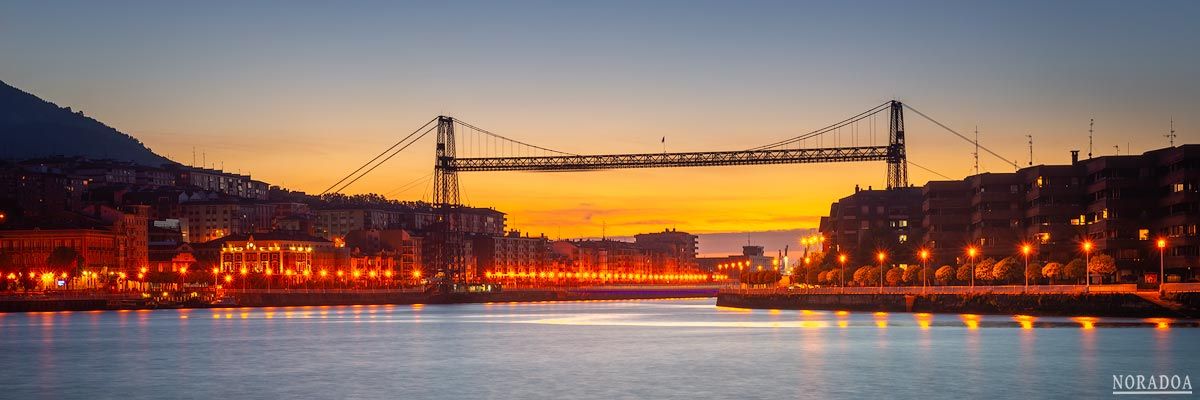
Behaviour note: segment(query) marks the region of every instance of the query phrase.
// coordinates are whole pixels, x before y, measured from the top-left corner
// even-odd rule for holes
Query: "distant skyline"
[[[152,149],[181,163],[191,163],[193,147],[210,165],[253,174],[257,179],[312,193],[319,192],[433,116],[446,113],[488,130],[535,144],[576,153],[646,152],[677,151],[745,149],[811,131],[895,97],[965,133],[979,127],[981,142],[1022,165],[1028,163],[1027,133],[1035,138],[1034,163],[1066,163],[1073,148],[1087,152],[1088,119],[1096,118],[1095,155],[1136,153],[1167,146],[1168,120],[1175,119],[1176,143],[1200,143],[1200,81],[1194,72],[1200,63],[1200,2],[856,2],[852,4],[792,2],[417,3],[367,2],[328,4],[316,2],[195,3],[46,1],[0,3],[0,79],[62,106],[69,106],[142,140]],[[472,205],[494,207],[508,213],[512,228],[553,237],[624,236],[672,227],[694,233],[813,229],[832,201],[852,193],[855,185],[883,187],[885,164],[868,163],[632,170],[573,173],[463,173],[462,198]],[[910,113],[907,119],[909,159],[955,179],[972,173],[971,146]],[[348,189],[347,193],[376,192],[407,200],[428,199],[428,184],[395,190],[432,172],[433,141],[428,138]],[[981,155],[983,171],[1011,171],[1001,162]],[[910,182],[919,185],[938,176],[910,167]]]

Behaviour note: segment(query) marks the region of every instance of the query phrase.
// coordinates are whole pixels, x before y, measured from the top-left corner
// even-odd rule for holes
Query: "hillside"
[[[0,150],[0,159],[24,159],[58,155],[120,160],[155,166],[172,162],[156,154],[136,139],[83,114],[44,100],[0,81],[0,138],[4,138]]]

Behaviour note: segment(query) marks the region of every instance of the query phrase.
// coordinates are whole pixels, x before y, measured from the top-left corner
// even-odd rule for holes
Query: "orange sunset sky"
[[[1035,136],[1034,163],[1068,163],[1068,149],[1086,149],[1088,118],[1096,118],[1095,154],[1140,152],[1165,146],[1169,120],[1174,117],[1179,143],[1196,142],[1200,89],[1194,66],[1200,63],[1197,24],[1167,8],[1100,3],[1086,7],[1037,3],[1012,8],[1003,4],[811,4],[663,3],[595,4],[558,8],[551,4],[383,4],[371,9],[295,2],[283,7],[259,3],[230,8],[156,2],[121,8],[99,3],[74,4],[69,12],[40,2],[0,7],[0,79],[63,106],[70,106],[136,137],[156,151],[182,163],[202,162],[290,188],[317,193],[435,115],[447,114],[505,136],[572,153],[660,152],[664,135],[669,152],[744,149],[809,132],[892,99],[899,99],[965,133],[979,127],[982,143],[1022,165],[1028,162],[1025,134]],[[852,193],[855,185],[884,186],[884,162],[548,173],[462,173],[462,198],[471,205],[493,207],[508,213],[511,227],[535,234],[572,237],[621,236],[673,227],[695,233],[764,231],[815,227],[831,201]],[[957,179],[972,172],[971,146],[909,112],[907,127],[910,160]],[[346,190],[350,193],[376,192],[407,200],[429,199],[428,184],[397,192],[399,186],[432,173],[433,137],[428,137]],[[910,181],[918,185],[937,176],[910,166]],[[983,171],[1011,171],[1002,162],[984,155]],[[437,15],[454,15],[449,25]]]

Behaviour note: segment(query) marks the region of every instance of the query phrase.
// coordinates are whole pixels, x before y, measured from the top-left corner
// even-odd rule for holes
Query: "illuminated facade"
[[[0,230],[0,251],[11,256],[7,270],[43,270],[49,268],[47,261],[55,248],[64,247],[72,249],[80,258],[80,268],[103,272],[131,272],[147,266],[148,260],[147,208],[138,206],[126,212],[103,208],[88,215],[76,214],[73,221],[65,221],[68,215],[63,215],[57,223],[76,226],[68,228],[55,228],[53,224],[35,229]]]
[[[219,249],[219,270],[224,273],[239,273],[244,269],[251,273],[281,273],[311,274],[317,269],[331,269],[339,267],[339,253],[333,242],[305,235],[281,233],[267,233],[263,234],[237,235],[229,236],[204,244],[210,248],[215,247]]]

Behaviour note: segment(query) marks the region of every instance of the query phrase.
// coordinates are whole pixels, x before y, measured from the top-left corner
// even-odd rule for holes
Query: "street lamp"
[[[967,250],[968,255],[970,260],[970,269],[969,273],[970,277],[970,286],[972,293],[974,288],[975,266],[975,258],[977,254],[977,250],[974,246],[970,246]]]
[[[246,267],[242,267],[239,272],[243,277],[242,281],[243,283],[243,291],[247,290],[246,289],[246,285],[248,270]]]
[[[879,261],[880,269],[880,293],[883,293],[884,273],[884,261],[886,257],[885,253],[881,251],[876,255]]]
[[[1085,293],[1090,291],[1090,252],[1093,247],[1093,243],[1089,240],[1085,240],[1082,245],[1082,247],[1085,253]]]
[[[927,284],[927,261],[930,255],[929,251],[925,249],[919,250],[919,256],[922,261],[922,291],[924,292],[925,288]]]
[[[179,269],[180,279],[180,286],[179,288],[181,292],[185,290],[184,288],[185,282],[185,276],[187,272],[187,267],[182,265]]]
[[[839,276],[840,283],[844,291],[844,280],[845,264],[847,260],[847,256],[845,254],[841,254],[837,257],[840,265]]]
[[[1159,238],[1156,244],[1160,252],[1160,264],[1159,287],[1160,296],[1165,293],[1165,289],[1163,285],[1165,282],[1165,249],[1167,244],[1165,239]]]
[[[1024,244],[1021,248],[1022,254],[1024,255],[1025,263],[1025,269],[1024,273],[1025,277],[1025,291],[1028,291],[1029,281],[1029,256],[1031,252],[1031,246],[1028,244]]]

